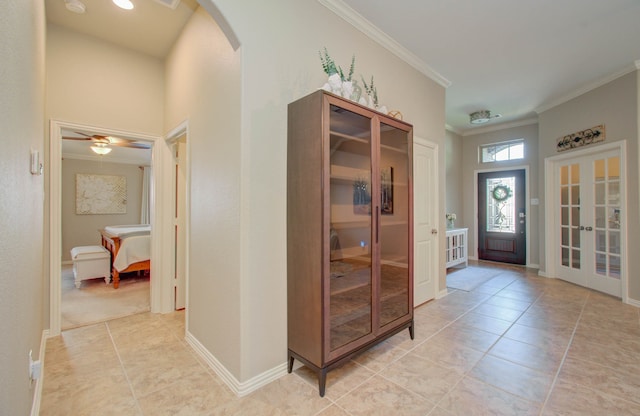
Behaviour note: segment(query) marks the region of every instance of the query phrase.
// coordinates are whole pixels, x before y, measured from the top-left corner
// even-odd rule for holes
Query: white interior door
[[[174,218],[175,257],[174,261],[175,271],[174,277],[175,281],[175,308],[176,310],[185,308],[186,300],[186,205],[187,198],[186,191],[186,157],[187,153],[186,136],[182,135],[174,144],[175,179]]]
[[[561,162],[556,165],[556,194],[559,202],[556,213],[556,237],[560,243],[558,247],[558,276],[562,279],[618,297],[622,297],[623,255],[623,210],[624,204],[623,181],[620,150],[614,149]]]
[[[437,291],[439,250],[438,246],[437,223],[438,192],[437,187],[438,182],[437,155],[438,150],[436,145],[428,141],[415,138],[414,143],[414,258],[414,305],[416,306],[435,298]]]

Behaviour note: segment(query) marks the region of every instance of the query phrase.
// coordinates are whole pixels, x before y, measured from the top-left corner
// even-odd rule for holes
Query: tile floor
[[[411,341],[406,330],[380,344],[344,366],[329,373],[325,398],[318,397],[316,377],[303,366],[243,398],[236,397],[213,372],[202,363],[183,340],[183,313],[160,315],[146,313],[67,331],[47,341],[41,415],[317,415],[325,416],[372,415],[640,415],[640,317],[638,308],[623,304],[619,300],[557,280],[542,278],[524,268],[504,267],[498,275],[469,292],[453,291],[446,297],[418,307],[415,312],[416,338]],[[477,267],[495,267],[482,263],[473,263]]]

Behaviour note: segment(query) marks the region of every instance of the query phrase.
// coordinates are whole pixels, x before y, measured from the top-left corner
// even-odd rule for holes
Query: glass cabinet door
[[[330,105],[330,188],[329,192],[330,220],[330,303],[329,308],[330,324],[329,343],[331,352],[372,332],[372,198],[371,119],[343,108]]]
[[[410,233],[410,197],[409,188],[411,172],[410,147],[409,132],[381,123],[380,128],[379,188],[380,186],[379,217],[380,283],[380,327],[409,314],[409,273],[410,255],[409,251]]]

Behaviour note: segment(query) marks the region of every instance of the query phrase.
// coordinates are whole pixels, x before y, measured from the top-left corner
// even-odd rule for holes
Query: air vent
[[[175,10],[178,5],[180,2],[180,0],[155,0],[156,2],[161,4],[165,6]]]

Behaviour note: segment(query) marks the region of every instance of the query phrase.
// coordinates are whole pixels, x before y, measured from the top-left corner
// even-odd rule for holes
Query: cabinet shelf
[[[411,181],[413,162],[411,151],[413,126],[327,92],[319,90],[288,105],[287,187],[287,296],[289,373],[296,358],[318,375],[319,395],[324,396],[327,371],[345,363],[354,355],[407,328],[413,340],[413,281],[412,270],[413,252],[411,206],[412,196]],[[373,166],[393,169],[393,194],[389,185],[372,187],[372,182],[382,183],[382,174],[372,170]],[[383,198],[390,216],[367,212],[382,204]],[[366,189],[354,188],[358,181],[367,182]],[[321,149],[329,149],[328,161]]]

